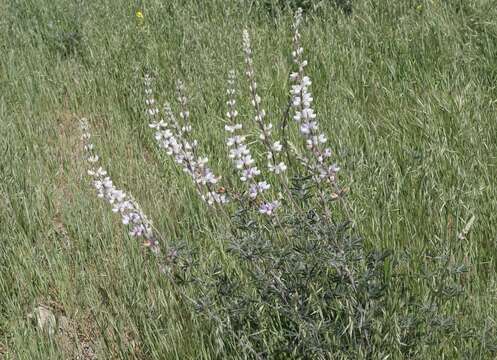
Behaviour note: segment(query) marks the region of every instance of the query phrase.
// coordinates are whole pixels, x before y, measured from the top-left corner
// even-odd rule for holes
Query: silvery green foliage
[[[329,358],[335,356],[356,356],[367,353],[371,340],[375,335],[374,326],[376,312],[381,310],[383,297],[386,287],[383,274],[383,263],[386,255],[366,251],[362,242],[349,227],[347,222],[336,223],[312,207],[314,200],[305,193],[307,179],[296,180],[294,186],[302,196],[302,211],[286,212],[280,223],[286,236],[280,237],[256,221],[252,221],[248,213],[239,212],[233,220],[236,228],[229,240],[229,250],[240,270],[236,272],[217,267],[212,270],[208,284],[198,291],[203,294],[199,305],[200,315],[212,324],[212,339],[221,357],[228,357],[243,353],[245,358],[263,359],[272,358]]]
[[[395,259],[391,259],[391,252],[368,249],[347,221],[340,222],[332,221],[326,213],[314,207],[316,194],[308,191],[312,177],[294,179],[293,191],[302,205],[301,211],[286,211],[278,226],[272,229],[252,219],[249,212],[239,211],[233,218],[234,229],[228,240],[228,249],[237,265],[237,270],[214,266],[210,272],[204,275],[196,306],[200,317],[209,324],[206,334],[220,358],[273,359],[336,359],[417,358],[426,346],[441,347],[455,339],[478,333],[479,329],[462,326],[449,310],[452,300],[465,294],[461,283],[468,268],[455,262],[447,255],[433,257],[433,262],[420,269],[403,274]],[[422,295],[414,295],[411,277],[429,285],[432,290]],[[484,345],[490,351],[497,351],[494,339]]]

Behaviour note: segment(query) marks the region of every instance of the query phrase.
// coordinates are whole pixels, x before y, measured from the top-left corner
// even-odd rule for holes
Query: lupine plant
[[[311,81],[305,70],[308,62],[304,59],[300,30],[303,20],[302,9],[295,12],[293,28],[293,70],[289,76],[292,84],[289,94],[292,116],[302,143],[301,150],[284,148],[287,139],[277,139],[273,124],[266,115],[258,90],[249,31],[243,30],[241,46],[243,51],[248,92],[253,111],[253,122],[258,132],[257,138],[264,151],[264,166],[258,166],[247,125],[241,122],[238,110],[238,92],[235,71],[230,71],[227,80],[225,125],[227,153],[241,187],[224,189],[221,176],[214,174],[193,135],[185,85],[179,80],[176,86],[178,117],[168,102],[160,107],[152,89],[152,78],[145,74],[144,83],[146,113],[157,143],[191,179],[196,191],[210,209],[222,215],[228,215],[232,228],[229,236],[222,235],[228,254],[239,263],[240,272],[234,275],[224,268],[198,274],[196,298],[184,295],[184,300],[198,310],[200,317],[207,320],[206,339],[217,344],[217,355],[221,357],[244,353],[251,358],[286,357],[328,357],[332,351],[340,351],[344,354],[367,355],[373,336],[373,314],[378,310],[384,286],[381,275],[383,257],[371,257],[365,251],[359,238],[351,233],[348,223],[332,216],[324,201],[342,196],[337,183],[338,166],[332,160],[332,150],[326,146],[327,138],[320,130],[310,90]],[[96,168],[98,158],[91,143],[88,122],[83,119],[81,123],[88,161],[92,167],[89,172],[98,196],[108,201],[121,216],[123,224],[130,225],[130,236],[144,239],[147,246],[156,254],[160,254],[158,238],[151,223],[132,197],[117,189],[102,168]],[[283,154],[290,156],[290,149],[295,156],[300,167],[292,170],[302,176],[289,179]],[[286,210],[280,205],[286,202],[295,205]]]

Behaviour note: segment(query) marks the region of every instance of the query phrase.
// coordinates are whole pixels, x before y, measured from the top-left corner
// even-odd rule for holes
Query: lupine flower
[[[250,186],[249,193],[249,197],[253,199],[255,199],[258,195],[267,190],[271,187],[270,186],[266,181],[260,181],[262,182],[255,183],[255,182]]]
[[[88,173],[93,179],[93,186],[97,193],[97,197],[104,199],[112,206],[112,211],[121,215],[122,223],[130,227],[129,232],[130,236],[138,238],[142,237],[145,241],[145,245],[151,249],[157,255],[160,251],[159,244],[153,230],[152,225],[143,212],[136,201],[129,195],[115,186],[105,170],[101,167],[95,167],[98,161],[98,157],[94,150],[94,146],[91,142],[91,136],[87,119],[84,118],[80,120],[80,127],[82,131],[82,138],[86,155],[86,159],[90,165]]]
[[[260,132],[259,136],[266,148],[268,164],[268,170],[277,174],[281,174],[285,172],[287,168],[279,155],[282,149],[281,144],[277,141],[273,143],[272,136],[272,124],[265,121],[266,113],[261,104],[261,99],[257,92],[257,84],[255,78],[255,72],[253,64],[252,53],[249,32],[245,29],[243,32],[243,50],[245,55],[246,73],[249,82],[249,86],[251,97],[251,101],[256,113],[254,119],[258,126]]]
[[[191,140],[189,134],[192,130],[189,120],[190,114],[187,108],[187,98],[184,90],[184,85],[179,81],[177,85],[178,99],[181,107],[180,116],[182,120],[181,125],[175,116],[169,104],[165,103],[163,111],[165,119],[158,119],[159,110],[156,107],[151,86],[151,77],[146,74],[144,83],[145,87],[146,103],[148,107],[146,112],[150,118],[151,122],[149,126],[155,130],[155,138],[160,148],[165,149],[166,153],[174,158],[177,164],[181,165],[183,170],[191,176],[202,199],[210,205],[219,204],[223,204],[228,201],[226,194],[217,192],[213,189],[215,184],[219,181],[220,177],[216,176],[207,165],[208,161],[208,157],[200,157],[197,153],[196,149],[198,144],[196,140]]]
[[[314,173],[315,180],[319,182],[324,181],[335,183],[336,177],[336,173],[340,170],[336,164],[330,164],[331,149],[325,146],[327,139],[325,135],[319,132],[319,126],[315,112],[311,107],[313,100],[309,87],[312,83],[309,77],[304,74],[304,70],[307,65],[307,61],[303,59],[303,49],[301,45],[301,36],[299,29],[302,19],[302,9],[299,8],[295,15],[293,27],[294,30],[292,58],[298,70],[290,75],[290,79],[293,83],[291,90],[292,101],[291,102],[294,113],[293,118],[299,125],[300,134],[304,137],[304,142],[306,147],[312,155],[312,160],[305,157],[300,158],[304,165]]]
[[[259,199],[265,191],[269,189],[270,185],[265,181],[257,181],[257,177],[261,174],[260,170],[254,165],[255,161],[253,159],[249,148],[245,143],[246,137],[237,133],[243,128],[242,123],[237,123],[237,119],[238,113],[236,109],[236,100],[235,77],[234,71],[230,71],[228,78],[228,90],[227,88],[228,99],[226,103],[228,107],[227,116],[229,123],[225,125],[225,129],[229,135],[227,142],[229,148],[229,156],[233,161],[235,167],[239,172],[241,181],[248,184],[248,196],[253,200]],[[277,206],[276,203],[268,203],[263,201],[258,210],[263,214],[272,215]]]
[[[280,207],[280,205],[281,205],[279,201],[272,201],[274,202],[266,203],[262,204],[259,209],[260,214],[261,213],[269,216],[273,214],[276,209]]]

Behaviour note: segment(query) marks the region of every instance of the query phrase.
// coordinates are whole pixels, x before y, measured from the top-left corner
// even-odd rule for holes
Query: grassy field
[[[137,2],[103,1],[2,0],[0,6],[0,359],[86,358],[126,358],[163,359],[215,358],[215,345],[204,336],[205,327],[178,298],[168,282],[158,274],[145,250],[129,236],[107,205],[95,197],[84,170],[78,120],[86,116],[92,124],[95,143],[104,164],[118,186],[131,192],[157,227],[170,241],[182,241],[202,248],[198,268],[226,259],[219,254],[219,235],[225,225],[223,216],[209,213],[185,175],[156,146],[144,112],[143,72],[155,73],[161,101],[174,98],[174,81],[181,77],[189,88],[194,132],[217,173],[230,173],[222,129],[224,124],[226,73],[234,67],[242,74],[241,29],[250,29],[260,91],[270,116],[281,112],[288,100],[292,16],[288,9],[274,15],[265,7],[249,1],[146,1],[143,25],[136,18]],[[419,313],[437,293],[447,297],[438,302],[441,326],[408,354],[402,352],[403,339],[391,339],[390,358],[445,359],[493,359],[497,354],[497,184],[497,7],[493,0],[355,1],[350,16],[329,5],[307,15],[302,34],[316,108],[342,169],[340,182],[351,189],[348,198],[356,230],[370,247],[394,251],[385,271],[406,280],[403,297],[390,299],[393,308],[412,298],[419,299]],[[71,321],[55,341],[37,329],[27,315],[42,304]],[[396,314],[382,314],[393,328],[402,326]],[[464,238],[458,236],[474,215],[474,223]],[[429,332],[427,325],[420,322],[418,332]],[[435,275],[442,273],[450,280],[436,280]]]

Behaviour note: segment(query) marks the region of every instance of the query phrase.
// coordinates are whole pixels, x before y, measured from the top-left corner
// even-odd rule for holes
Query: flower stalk
[[[339,170],[338,166],[330,161],[332,153],[330,148],[326,146],[327,140],[326,136],[319,129],[319,125],[316,114],[312,107],[313,98],[309,88],[312,83],[309,76],[305,75],[304,70],[308,63],[303,57],[303,48],[301,45],[301,35],[299,30],[302,19],[302,10],[300,7],[295,14],[293,26],[294,31],[293,40],[293,51],[292,53],[293,61],[297,68],[296,72],[291,73],[290,79],[293,84],[290,92],[292,100],[291,105],[293,109],[293,120],[299,124],[299,131],[304,140],[305,147],[310,153],[311,157],[300,157],[299,159],[306,168],[310,169],[314,177],[315,181],[319,183],[323,181],[336,185],[336,175]]]
[[[261,98],[258,94],[257,89],[257,83],[255,77],[255,72],[253,64],[252,51],[250,37],[248,30],[244,29],[243,32],[243,49],[245,57],[246,71],[245,73],[248,79],[252,106],[254,107],[255,113],[254,120],[258,126],[260,132],[259,137],[266,148],[267,164],[268,170],[277,174],[283,174],[287,168],[286,164],[281,159],[282,146],[280,141],[272,141],[272,130],[273,126],[271,122],[266,120],[266,113],[261,104]]]
[[[228,199],[225,193],[220,193],[214,189],[221,177],[215,175],[211,169],[207,166],[208,158],[199,156],[197,152],[198,141],[191,139],[190,133],[192,129],[191,125],[189,121],[190,114],[187,107],[187,98],[184,90],[184,85],[180,82],[177,83],[177,88],[178,100],[181,106],[180,115],[182,123],[177,120],[169,104],[165,104],[163,110],[164,118],[158,119],[159,112],[155,105],[150,77],[146,75],[144,80],[146,97],[145,101],[148,107],[146,112],[149,116],[151,123],[148,125],[155,130],[155,138],[160,148],[165,149],[166,153],[174,158],[175,162],[180,165],[183,169],[193,180],[197,190],[203,200],[210,206],[217,204],[221,205],[227,203]]]
[[[225,131],[229,134],[226,142],[229,149],[229,155],[237,171],[240,175],[240,180],[248,185],[248,195],[251,200],[260,203],[258,209],[261,214],[271,216],[280,205],[279,201],[266,201],[263,195],[271,186],[264,180],[257,180],[261,172],[254,163],[249,147],[245,143],[246,137],[241,132],[243,125],[237,121],[238,112],[236,106],[235,71],[231,70],[228,76],[228,86],[227,93],[228,97],[227,104],[228,109],[227,114],[228,122],[225,126]]]
[[[84,143],[85,159],[91,166],[87,173],[92,177],[92,184],[97,193],[97,197],[101,198],[108,202],[112,207],[112,211],[120,215],[122,223],[130,228],[129,235],[135,238],[144,238],[144,245],[150,249],[156,255],[160,253],[159,243],[151,222],[141,209],[138,203],[134,200],[132,196],[117,188],[107,173],[101,166],[97,166],[99,158],[94,149],[94,145],[91,141],[91,135],[88,121],[85,117],[80,120],[80,128],[82,132],[82,139]]]

